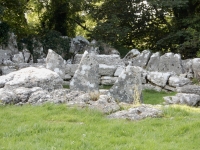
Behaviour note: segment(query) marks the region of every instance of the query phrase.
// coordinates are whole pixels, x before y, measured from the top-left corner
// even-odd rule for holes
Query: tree
[[[169,51],[181,53],[184,58],[194,57],[199,49],[199,22],[200,18],[199,16],[200,2],[197,0],[167,0],[127,0],[123,1],[117,0],[108,0],[103,3],[100,7],[95,7],[93,17],[97,19],[97,25],[94,30],[90,36],[98,40],[102,40],[109,43],[117,48],[119,45],[123,45],[130,49],[131,48],[146,49],[150,49],[154,51],[168,52]]]

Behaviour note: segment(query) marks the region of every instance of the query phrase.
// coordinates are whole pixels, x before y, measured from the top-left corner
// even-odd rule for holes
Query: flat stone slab
[[[143,105],[136,107],[128,109],[129,110],[124,110],[116,112],[110,115],[108,115],[108,118],[113,119],[125,119],[133,121],[138,120],[144,119],[148,117],[154,118],[156,117],[160,117],[162,115],[162,111],[156,108],[151,107]]]

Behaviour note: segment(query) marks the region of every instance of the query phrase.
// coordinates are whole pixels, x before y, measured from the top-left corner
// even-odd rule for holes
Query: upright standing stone
[[[147,68],[145,68],[149,71],[158,71],[159,64],[160,60],[160,53],[158,52],[154,53],[153,53],[150,58],[149,63],[148,61]]]
[[[123,102],[131,103],[135,101],[135,98],[139,98],[140,103],[142,100],[142,91],[141,78],[141,74],[142,68],[134,66],[130,66],[130,65],[125,68],[125,69],[120,75],[118,79],[109,91],[110,95],[115,98],[116,101]]]
[[[95,55],[91,53],[90,54],[86,51],[85,51],[82,58],[77,70],[76,71],[70,83],[70,88],[71,90],[89,92],[94,91],[98,91],[99,87],[99,79],[98,75],[99,69],[99,65],[95,58]]]
[[[180,54],[168,53],[165,54],[160,57],[159,67],[158,71],[163,72],[173,72],[179,75],[183,73],[183,71],[182,62]]]
[[[51,70],[55,72],[63,79],[65,78],[65,73],[66,61],[59,55],[55,52],[53,50],[49,49],[48,52],[48,54],[46,58],[46,68]]]
[[[134,66],[138,66],[144,68],[145,68],[148,62],[151,55],[151,52],[149,50],[145,50],[143,51],[138,55],[136,57],[132,59],[132,65]]]

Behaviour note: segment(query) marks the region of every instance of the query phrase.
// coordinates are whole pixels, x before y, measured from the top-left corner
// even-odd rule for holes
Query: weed
[[[137,105],[136,106],[141,104],[141,92],[138,85],[135,85],[133,91],[134,89],[134,93],[133,97],[134,101],[133,100],[133,105]]]
[[[199,85],[199,80],[197,78],[193,78],[192,81],[193,84],[195,84]]]
[[[93,91],[95,92],[90,92],[89,95],[91,100],[96,101],[99,99],[100,93],[97,91]]]

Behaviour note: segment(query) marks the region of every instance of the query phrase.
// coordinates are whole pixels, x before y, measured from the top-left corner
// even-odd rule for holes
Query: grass
[[[107,119],[102,113],[92,110],[86,109],[70,108],[65,105],[60,105],[47,104],[39,106],[33,106],[29,105],[19,106],[8,105],[4,106],[0,106],[0,150],[78,150],[157,150],[196,150],[200,148],[199,143],[200,138],[199,136],[200,132],[199,128],[200,124],[200,109],[191,107],[174,105],[167,107],[163,106],[163,117],[159,118],[149,118],[139,121],[132,121],[116,119]],[[153,91],[145,90],[143,94],[144,94],[145,103],[162,103],[162,97],[170,94],[162,92],[160,93]]]
[[[130,150],[188,150],[188,149],[193,150],[199,149],[200,132],[199,128],[200,124],[199,116],[200,112],[199,108],[192,108],[184,106],[172,106],[168,108],[164,108],[164,116],[161,118],[150,118],[135,122],[124,120],[110,120],[108,119],[100,113],[92,110],[86,109],[67,108],[65,105],[60,105],[47,104],[40,106],[0,106],[0,113],[1,114],[0,121],[0,150],[77,150],[119,150],[123,149]]]
[[[152,90],[144,90],[143,93],[143,99],[145,104],[153,104],[151,105],[158,104],[162,104],[164,101],[163,97],[166,96],[173,96],[177,93],[173,92],[167,92],[161,91],[163,92],[159,92]]]

